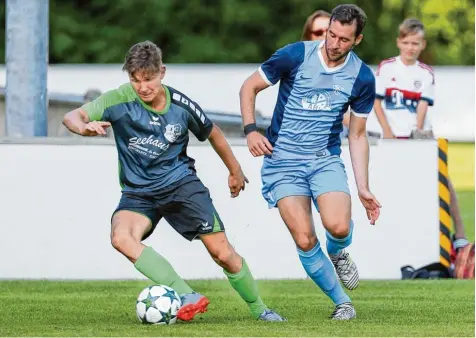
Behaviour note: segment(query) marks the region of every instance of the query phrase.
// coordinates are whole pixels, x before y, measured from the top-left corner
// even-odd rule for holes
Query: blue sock
[[[327,231],[326,230],[327,246],[327,251],[329,255],[336,255],[342,250],[349,246],[352,242],[352,236],[354,224],[352,220],[350,222],[350,231],[348,235],[344,238],[339,239],[334,237]]]
[[[350,299],[343,289],[337,278],[334,267],[328,257],[322,252],[319,241],[314,248],[307,252],[297,249],[301,262],[307,274],[326,295],[337,305],[347,302],[350,302]]]

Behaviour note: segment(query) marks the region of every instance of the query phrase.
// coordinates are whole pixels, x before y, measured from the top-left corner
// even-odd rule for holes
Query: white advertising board
[[[141,278],[140,273],[122,256],[113,249],[110,243],[110,217],[120,198],[120,190],[117,174],[117,156],[115,146],[105,145],[0,144],[0,257],[0,279],[30,278],[35,279],[120,279]],[[400,279],[400,266],[408,264],[418,267],[439,260],[439,232],[437,166],[437,141],[383,141],[371,146],[370,173],[371,188],[383,206],[378,224],[371,226],[357,196],[347,145],[343,147],[342,157],[346,165],[353,201],[354,236],[349,251],[359,268],[362,279]],[[230,199],[227,184],[227,170],[210,146],[189,146],[189,155],[195,158],[199,177],[210,190],[216,207],[225,225],[229,239],[241,255],[245,257],[256,278],[269,279],[306,278],[305,273],[298,258],[294,244],[276,209],[270,210],[261,195],[260,169],[263,159],[251,157],[246,147],[237,145],[233,149],[251,183],[238,199]],[[167,258],[185,279],[222,278],[224,274],[208,255],[200,241],[191,243],[183,239],[163,219],[155,232],[146,242]],[[325,237],[318,213],[313,213],[319,239],[325,242]]]

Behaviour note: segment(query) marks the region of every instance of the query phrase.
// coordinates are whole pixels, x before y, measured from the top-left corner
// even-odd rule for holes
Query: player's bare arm
[[[428,101],[424,100],[420,100],[418,103],[417,108],[417,125],[416,123],[417,130],[423,130],[424,128],[424,124],[426,117],[428,109],[429,104]]]
[[[210,134],[208,139],[214,149],[229,170],[229,177],[228,182],[230,190],[231,197],[236,197],[239,195],[240,191],[245,189],[245,185],[248,181],[243,172],[239,163],[233,153],[231,148],[219,127],[213,124],[213,128]]]
[[[350,120],[350,114],[348,110],[344,115],[343,117],[343,121],[342,121],[344,126],[347,128],[349,128]]]
[[[255,107],[256,97],[259,92],[270,86],[262,78],[258,71],[256,71],[244,82],[240,90],[240,105],[244,128],[250,130],[250,132],[246,134],[248,147],[251,153],[254,157],[265,155],[270,155],[273,150],[273,148],[268,139],[261,134],[256,130]]]
[[[89,136],[106,135],[106,129],[111,126],[109,122],[101,121],[90,121],[87,113],[83,109],[79,108],[69,112],[64,116],[63,120],[63,124],[72,132],[79,135],[85,136]]]
[[[367,213],[367,216],[373,226],[379,217],[381,205],[375,197],[370,191],[368,181],[369,144],[368,143],[366,128],[366,118],[361,117],[351,114],[350,121],[350,125],[348,139],[352,165],[360,199]]]
[[[374,110],[378,120],[382,128],[383,132],[383,138],[388,139],[396,138],[390,126],[383,110],[382,104],[382,100],[380,98],[376,98],[375,101],[374,106]]]

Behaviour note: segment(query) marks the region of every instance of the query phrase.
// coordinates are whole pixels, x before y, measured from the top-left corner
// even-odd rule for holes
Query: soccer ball
[[[174,324],[177,320],[177,313],[181,306],[181,300],[176,291],[169,287],[164,285],[152,285],[142,290],[139,295],[136,302],[136,313],[138,318],[142,323],[151,324]]]

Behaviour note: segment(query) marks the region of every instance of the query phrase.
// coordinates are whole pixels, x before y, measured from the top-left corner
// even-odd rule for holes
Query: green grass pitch
[[[383,281],[364,281],[351,294],[357,310],[358,318],[350,322],[335,322],[327,319],[333,308],[330,302],[310,280],[259,281],[259,285],[264,299],[269,306],[277,310],[289,320],[285,323],[263,323],[252,319],[245,304],[234,292],[225,280],[192,281],[191,286],[208,295],[211,301],[208,312],[190,322],[181,322],[168,326],[154,326],[141,324],[135,316],[135,298],[142,288],[148,285],[147,281],[92,281],[66,282],[44,281],[0,281],[0,336],[302,336],[474,336],[474,282],[457,280]]]

